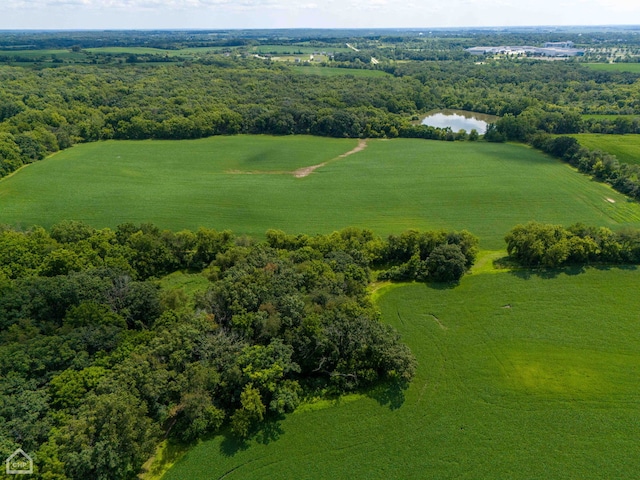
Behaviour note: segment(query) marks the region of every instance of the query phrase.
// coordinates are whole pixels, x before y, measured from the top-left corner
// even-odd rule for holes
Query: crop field
[[[37,224],[47,227],[63,219],[82,220],[97,227],[114,226],[124,222],[149,222],[175,230],[205,226],[260,237],[271,227],[291,232],[324,233],[349,226],[369,228],[381,236],[412,228],[469,230],[480,237],[482,249],[504,249],[503,237],[514,225],[532,220],[568,225],[577,222],[611,227],[640,226],[640,206],[606,186],[592,181],[559,161],[524,146],[478,142],[445,142],[405,139],[360,141],[353,139],[332,139],[303,136],[276,137],[262,136],[235,136],[186,141],[110,141],[80,145],[28,166],[0,181],[0,223],[23,226]],[[301,169],[327,163],[314,171]]]
[[[157,48],[145,47],[100,47],[96,48],[89,48],[85,50],[91,53],[114,54],[165,54],[174,53],[178,50],[166,50]]]
[[[15,59],[19,64],[21,59],[29,62],[38,61],[50,63],[56,60],[66,62],[75,62],[84,63],[87,59],[86,53],[109,55],[166,55],[170,57],[183,56],[190,56],[190,57],[209,52],[218,52],[222,50],[229,49],[224,47],[203,47],[168,50],[156,48],[144,47],[101,47],[97,48],[89,48],[76,52],[66,49],[15,50],[0,50],[0,57]]]
[[[351,50],[345,46],[340,47],[332,46],[325,46],[321,47],[313,46],[285,45],[261,45],[252,48],[251,51],[258,53],[290,54],[292,55],[301,54],[327,53],[342,52],[347,52]]]
[[[162,479],[352,478],[357,479],[422,478],[455,479],[633,479],[640,470],[640,330],[638,324],[640,273],[636,268],[588,269],[583,272],[569,269],[538,274],[525,271],[467,275],[457,288],[439,288],[418,284],[386,286],[376,294],[385,321],[395,326],[420,362],[415,379],[405,393],[380,390],[331,402],[306,405],[280,422],[269,425],[256,439],[241,445],[222,435],[196,444]]]
[[[584,119],[615,120],[619,118],[630,119],[632,120],[639,117],[639,115],[626,115],[622,114],[618,115],[614,114],[583,114],[582,117]]]
[[[381,70],[356,69],[331,67],[305,66],[301,66],[290,70],[295,73],[312,75],[327,76],[345,76],[350,75],[356,77],[381,77],[390,76],[390,74]]]
[[[43,61],[50,61],[53,59],[76,61],[83,60],[86,56],[80,52],[76,52],[66,49],[42,49],[38,50],[0,50],[0,56],[7,57],[12,57],[18,59],[25,59]]]
[[[615,71],[636,73],[640,73],[640,63],[585,63],[586,66],[595,70],[606,71]]]
[[[600,150],[616,156],[619,161],[632,164],[640,164],[640,135],[634,134],[619,135],[601,134],[577,134],[571,136],[577,139],[581,145],[593,150]]]
[[[101,47],[85,49],[89,52],[101,54],[136,54],[141,55],[145,54],[158,55],[179,56],[190,55],[199,53],[214,52],[225,49],[225,47],[201,47],[172,50],[146,47]]]

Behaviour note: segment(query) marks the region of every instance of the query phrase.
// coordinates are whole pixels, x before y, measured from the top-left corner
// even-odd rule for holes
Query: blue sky
[[[113,29],[196,28],[207,29],[245,28],[341,28],[394,27],[405,28],[475,26],[565,25],[640,24],[640,0],[536,0],[528,1],[506,0],[233,0],[0,0],[0,29]]]

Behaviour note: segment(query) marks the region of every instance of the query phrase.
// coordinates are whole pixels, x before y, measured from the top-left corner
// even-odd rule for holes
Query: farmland
[[[600,71],[611,72],[623,72],[640,73],[640,63],[587,63],[585,65],[592,69]]]
[[[334,45],[321,47],[311,46],[289,45],[261,45],[250,49],[253,52],[264,54],[266,53],[271,54],[277,54],[281,55],[286,54],[292,55],[309,54],[320,53],[347,52],[351,49],[343,45],[338,47]]]
[[[261,237],[268,228],[277,228],[293,233],[325,233],[349,226],[370,228],[382,236],[412,228],[469,230],[480,237],[482,248],[502,249],[504,234],[516,224],[531,220],[567,224],[580,221],[601,226],[640,225],[640,206],[608,188],[574,172],[570,167],[528,148],[517,145],[464,142],[443,142],[403,139],[368,141],[366,149],[344,158],[337,158],[358,146],[357,140],[305,137],[234,136],[187,141],[108,141],[77,146],[26,168],[0,182],[1,223],[26,226],[34,224],[49,226],[63,219],[78,219],[98,227],[115,226],[124,222],[150,222],[175,230],[205,226]],[[331,161],[305,178],[295,178],[292,172],[299,168]]]
[[[639,273],[636,269],[557,270],[549,277],[527,272],[472,275],[464,279],[459,287],[452,289],[413,285],[386,287],[377,298],[385,321],[395,326],[418,358],[420,368],[405,398],[379,392],[347,398],[333,406],[317,409],[310,406],[267,429],[264,435],[243,446],[221,436],[197,444],[163,479],[248,478],[419,478],[471,478],[537,479],[556,478],[632,478],[640,467],[640,417],[637,406],[640,401],[640,389],[636,380],[640,372],[640,336],[637,324]]]
[[[380,70],[356,69],[348,68],[326,67],[310,66],[295,67],[291,70],[293,73],[302,74],[324,76],[344,76],[365,77],[369,78],[374,77],[388,77],[389,74]]]
[[[632,164],[640,164],[640,135],[633,135],[591,134],[579,134],[571,136],[577,139],[580,144],[592,150],[600,150],[616,156],[619,161]]]

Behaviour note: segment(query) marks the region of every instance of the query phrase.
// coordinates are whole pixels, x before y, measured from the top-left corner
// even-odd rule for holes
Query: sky
[[[640,25],[640,0],[314,0],[0,0],[0,29],[192,29],[291,28],[402,28],[557,25]]]

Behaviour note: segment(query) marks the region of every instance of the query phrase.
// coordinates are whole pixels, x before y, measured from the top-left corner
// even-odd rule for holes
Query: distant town
[[[523,46],[479,46],[466,49],[470,54],[477,55],[497,54],[512,55],[530,55],[530,54],[548,57],[571,57],[584,55],[584,51],[574,48],[574,43],[570,41],[564,42],[546,42],[543,47]]]

